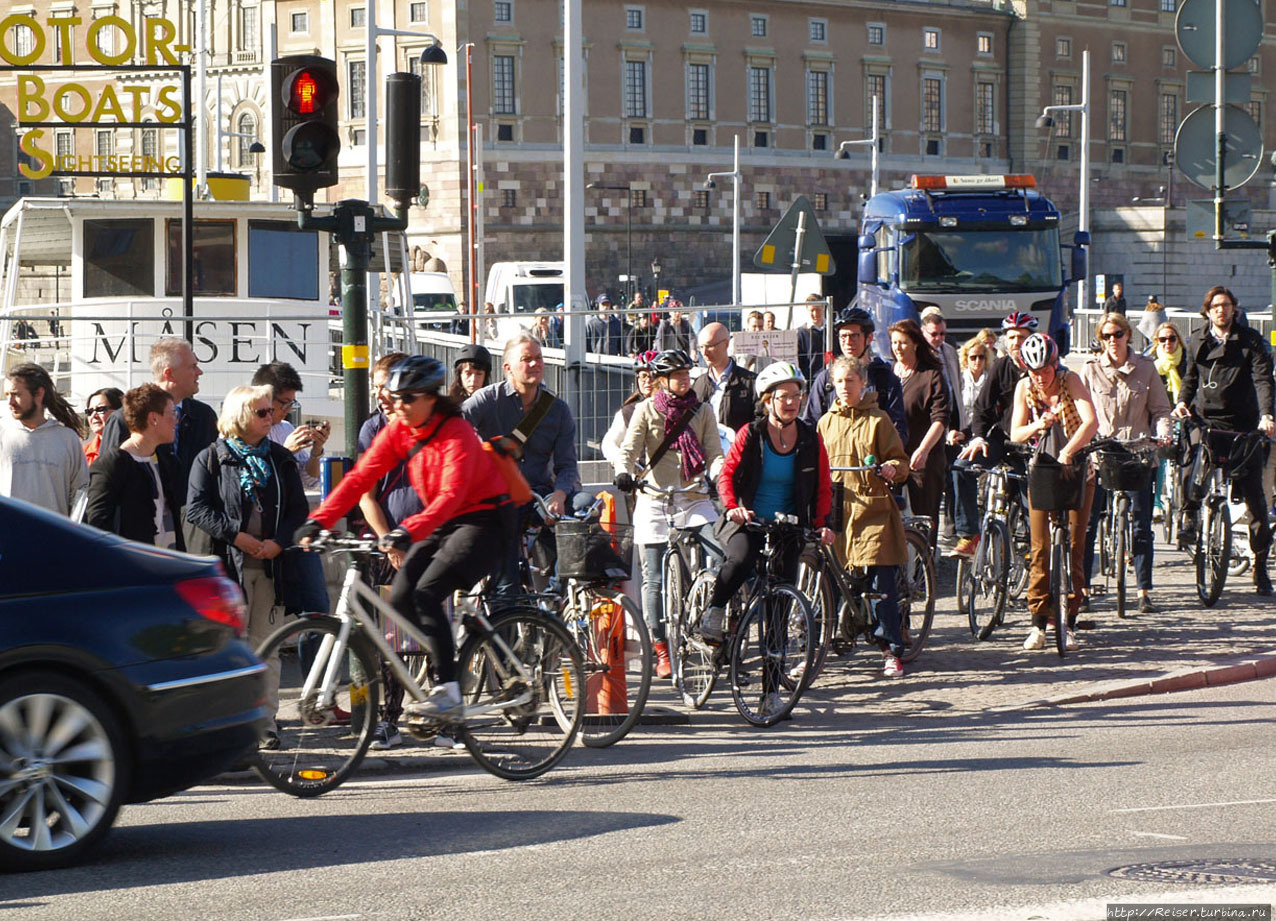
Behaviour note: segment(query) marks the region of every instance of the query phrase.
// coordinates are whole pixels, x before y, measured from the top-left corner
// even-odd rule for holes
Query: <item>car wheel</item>
[[[128,781],[129,763],[119,719],[101,699],[101,695],[77,680],[52,672],[24,672],[0,681],[0,868],[21,871],[49,869],[75,861],[108,831],[120,807]]]

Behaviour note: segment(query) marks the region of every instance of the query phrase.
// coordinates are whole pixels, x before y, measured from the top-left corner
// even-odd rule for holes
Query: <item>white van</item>
[[[487,283],[485,301],[493,304],[497,315],[497,340],[504,341],[515,335],[521,327],[530,327],[535,313],[540,307],[553,314],[564,301],[565,281],[565,263],[561,262],[497,262],[490,267]]]
[[[410,290],[410,301],[413,306],[413,316],[419,319],[418,328],[449,332],[468,332],[468,324],[455,319],[458,309],[456,294],[448,274],[440,272],[409,273],[405,280]],[[397,285],[392,298],[397,309],[401,301],[401,293]],[[466,330],[458,329],[465,324]]]

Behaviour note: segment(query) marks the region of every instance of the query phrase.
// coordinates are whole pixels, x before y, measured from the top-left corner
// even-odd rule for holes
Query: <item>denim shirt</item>
[[[540,495],[559,490],[569,495],[580,488],[575,441],[576,425],[568,405],[560,398],[556,399],[525,445],[521,469],[531,488]],[[521,397],[507,380],[480,388],[463,403],[462,413],[484,439],[511,434],[525,415]]]

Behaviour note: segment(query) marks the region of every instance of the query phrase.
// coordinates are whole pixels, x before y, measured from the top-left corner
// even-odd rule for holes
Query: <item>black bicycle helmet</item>
[[[477,344],[470,344],[463,347],[457,354],[452,363],[454,371],[464,362],[470,362],[490,376],[492,369],[492,359],[490,353],[484,346]]]
[[[689,370],[693,367],[694,363],[690,356],[684,351],[679,349],[661,351],[650,363],[650,369],[653,377],[666,377],[677,371]]]
[[[446,368],[438,359],[428,356],[411,356],[394,365],[391,369],[386,389],[392,393],[422,393],[437,394],[443,391],[446,378]]]
[[[845,325],[854,324],[859,325],[866,335],[874,333],[875,323],[868,311],[856,306],[844,308],[838,315],[835,325],[835,332]]]

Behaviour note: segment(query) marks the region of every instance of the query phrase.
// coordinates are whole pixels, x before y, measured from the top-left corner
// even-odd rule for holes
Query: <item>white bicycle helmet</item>
[[[1052,366],[1058,362],[1059,355],[1058,348],[1050,336],[1042,333],[1035,333],[1026,339],[1020,348],[1019,358],[1024,367],[1030,370],[1040,370],[1048,366]]]
[[[802,390],[806,390],[806,382],[804,376],[797,366],[789,362],[777,361],[767,366],[758,373],[755,383],[755,391],[759,399],[779,385],[788,382],[797,382]]]

